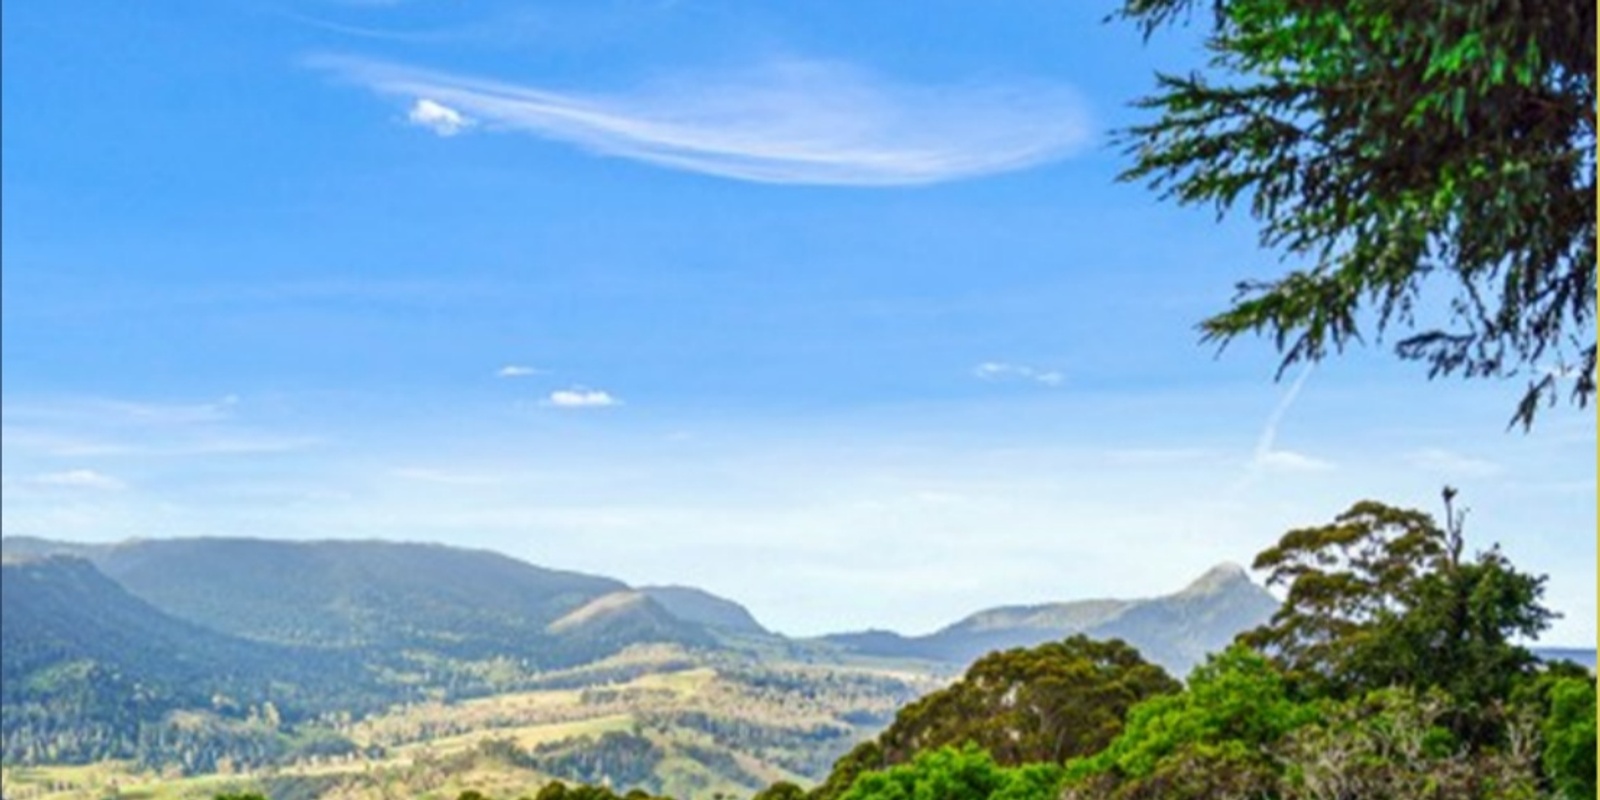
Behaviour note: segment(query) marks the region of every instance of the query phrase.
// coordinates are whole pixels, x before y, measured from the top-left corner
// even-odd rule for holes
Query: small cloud
[[[562,408],[594,408],[609,407],[621,405],[621,401],[607,392],[574,387],[570,389],[553,391],[545,401],[545,405]]]
[[[1408,453],[1405,457],[1407,462],[1413,467],[1420,470],[1471,477],[1489,477],[1502,471],[1500,465],[1490,461],[1472,457],[1453,451],[1441,448],[1428,448]]]
[[[407,119],[410,124],[428,129],[442,137],[454,136],[475,122],[454,109],[427,98],[418,98],[407,113]]]
[[[31,481],[37,485],[58,488],[87,489],[108,491],[126,489],[126,484],[118,479],[90,469],[75,469],[38,475]]]
[[[1060,386],[1064,381],[1064,376],[1058,371],[1041,369],[1026,365],[1001,362],[984,362],[973,369],[973,374],[980,379],[994,381],[1013,379],[1027,380],[1051,387]]]
[[[496,375],[501,378],[514,378],[525,377],[543,374],[543,370],[528,366],[511,364],[504,366],[497,370]]]

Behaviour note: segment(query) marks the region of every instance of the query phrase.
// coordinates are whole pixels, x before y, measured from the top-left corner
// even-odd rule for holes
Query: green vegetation
[[[1595,797],[1597,769],[1596,706],[1596,690],[1594,681],[1583,676],[1555,676],[1544,690],[1543,697],[1549,703],[1540,728],[1544,743],[1542,764],[1559,798],[1570,800]]]
[[[5,624],[1,626],[0,699],[6,711],[0,721],[5,763],[77,763],[105,759],[133,759],[152,768],[174,763],[191,772],[212,772],[224,760],[240,766],[268,764],[301,747],[300,728],[324,708],[373,709],[403,693],[380,691],[355,661],[316,651],[304,651],[228,637],[173,618],[127,593],[83,561],[66,557],[0,564],[0,600],[5,606]]]
[[[1291,531],[1256,562],[1289,588],[1289,597],[1273,621],[1192,675],[1184,693],[1148,699],[1130,711],[1124,733],[1098,754],[1068,762],[1066,799],[1108,798],[1325,797],[1594,798],[1594,678],[1575,666],[1538,667],[1528,651],[1509,642],[1511,633],[1535,634],[1550,613],[1538,604],[1540,580],[1519,574],[1493,549],[1467,561],[1460,515],[1450,510],[1454,492],[1446,491],[1446,527],[1420,512],[1363,501],[1328,526]]]
[[[976,745],[1004,766],[1039,763],[1060,765],[1065,758],[1095,752],[1116,737],[1130,708],[1143,699],[1177,691],[1181,686],[1158,667],[1145,662],[1134,649],[1119,641],[1098,642],[1079,635],[1061,642],[991,654],[974,664],[960,681],[907,706],[897,714],[893,723],[874,740],[859,745],[835,765],[831,774],[810,796],[812,800],[832,800],[846,796],[862,775],[910,762],[920,754],[940,747]]]
[[[1062,770],[1057,764],[1037,763],[1008,768],[1000,766],[990,754],[974,745],[961,748],[943,747],[918,754],[912,762],[861,775],[843,796],[841,800],[919,800],[924,797],[942,800],[1053,800]]]
[[[1135,781],[1163,783],[1169,774],[1195,763],[1226,764],[1233,781],[1271,768],[1263,748],[1318,717],[1316,709],[1291,700],[1285,680],[1264,657],[1238,645],[1194,672],[1183,692],[1150,699],[1130,710],[1125,728],[1103,751],[1072,761],[1068,773],[1076,783],[1107,774]]]
[[[791,640],[766,632],[733,602],[683,587],[631,591],[608,579],[540,569],[490,553],[378,542],[269,542],[223,539],[80,545],[5,538],[4,756],[7,764],[65,764],[127,759],[140,768],[188,775],[261,770],[342,759],[382,762],[388,749],[427,740],[449,747],[476,745],[497,725],[527,748],[547,743],[565,724],[581,727],[562,735],[596,735],[637,724],[661,736],[685,740],[657,765],[679,786],[759,785],[781,776],[814,781],[863,738],[889,723],[900,706],[966,664],[851,651],[828,641]],[[1054,627],[1093,624],[1096,637],[1112,629],[1183,666],[1271,614],[1272,597],[1236,571],[1167,597],[1136,601],[1096,601],[984,612],[950,627],[938,643],[944,656],[986,652],[991,642],[1034,644],[1056,638]],[[691,698],[674,682],[721,674],[711,685],[725,696]],[[564,710],[518,708],[530,695]],[[617,658],[653,647],[671,655]],[[662,684],[635,682],[648,675],[677,676]],[[755,762],[732,765],[730,752]],[[602,718],[610,728],[582,727]]]
[[[1158,91],[1139,103],[1160,116],[1122,134],[1134,162],[1123,178],[1146,181],[1183,204],[1213,205],[1221,214],[1246,196],[1264,245],[1305,266],[1275,280],[1243,283],[1234,307],[1203,322],[1205,338],[1223,342],[1249,331],[1273,336],[1287,365],[1316,360],[1372,332],[1401,327],[1397,355],[1427,363],[1432,376],[1526,377],[1529,385],[1512,421],[1530,425],[1538,407],[1568,389],[1573,400],[1585,404],[1595,392],[1595,5],[1583,2],[1507,3],[1496,0],[1384,0],[1289,2],[1278,0],[1126,0],[1120,15],[1150,33],[1210,5],[1207,71],[1159,76]]]
[[[1453,510],[1454,492],[1446,490],[1444,527],[1424,513],[1363,501],[1328,525],[1291,531],[1256,561],[1288,589],[1288,599],[1274,619],[1195,671],[1181,691],[1153,691],[1109,720],[1078,712],[1057,697],[1045,700],[1070,728],[1106,736],[1102,744],[1067,756],[1058,786],[1040,777],[1043,794],[1068,800],[1300,799],[1426,797],[1572,800],[1595,797],[1595,680],[1573,664],[1540,665],[1511,637],[1536,635],[1551,615],[1539,602],[1542,580],[1517,572],[1495,548],[1467,558],[1462,515]],[[1017,753],[1031,728],[1015,711],[1032,705],[1040,687],[969,676],[961,683],[907,708],[881,738],[851,753],[812,798],[986,796],[998,787],[992,768],[980,779],[926,777],[937,772],[964,775],[948,745],[964,736],[997,764],[1037,763],[1055,771],[1063,756],[1047,752]],[[981,687],[1017,701],[988,705],[948,700]]]
[[[1395,685],[1442,689],[1464,703],[1481,705],[1509,695],[1514,683],[1529,676],[1536,659],[1526,648],[1512,644],[1513,637],[1534,638],[1547,627],[1552,614],[1540,604],[1543,580],[1516,571],[1495,547],[1467,558],[1462,514],[1453,510],[1454,489],[1444,489],[1446,523],[1441,528],[1430,515],[1368,501],[1356,504],[1328,525],[1291,531],[1256,559],[1255,568],[1269,571],[1268,582],[1286,585],[1288,598],[1269,624],[1245,635],[1244,640],[1276,658],[1295,679],[1322,684],[1320,691],[1343,694]]]
[[[1255,560],[1288,597],[1265,621],[1178,682],[1123,641],[1082,636],[988,654],[950,684],[911,665],[868,660],[810,663],[827,651],[772,638],[751,650],[646,642],[582,665],[536,670],[509,656],[471,661],[440,651],[411,651],[358,677],[339,672],[343,650],[297,648],[219,634],[164,614],[78,559],[20,559],[6,562],[6,742],[24,757],[7,756],[0,789],[10,800],[193,800],[254,793],[280,800],[477,797],[609,800],[712,800],[757,795],[763,800],[918,800],[951,796],[1013,800],[1114,800],[1235,797],[1288,799],[1423,797],[1575,800],[1595,797],[1595,681],[1574,664],[1541,664],[1516,641],[1536,635],[1552,615],[1541,604],[1542,579],[1521,573],[1495,548],[1473,552],[1449,489],[1442,523],[1419,511],[1362,501],[1328,524],[1289,531]],[[1138,609],[1201,609],[1220,618],[1255,603],[1239,567],[1217,569],[1158,606],[1133,603],[1070,608],[1071,616],[1138,624]],[[561,628],[648,638],[658,609],[642,594],[607,592],[560,615]],[[971,631],[997,630],[1067,613],[1057,606],[986,611],[963,624]],[[371,703],[405,690],[409,699],[363,713],[319,709],[314,701],[357,687]],[[104,758],[120,759],[82,766],[33,766],[23,759]],[[463,686],[484,688],[484,696],[451,696]]]

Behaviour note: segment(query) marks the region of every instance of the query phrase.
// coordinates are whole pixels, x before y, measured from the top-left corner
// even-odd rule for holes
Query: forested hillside
[[[369,541],[292,542],[219,538],[209,539],[139,540],[80,551],[131,593],[174,615],[231,635],[283,644],[387,650],[416,647],[467,657],[511,651],[529,659],[582,661],[586,654],[561,655],[544,640],[545,626],[589,601],[627,587],[612,579],[541,568],[495,553],[440,546]]]
[[[280,735],[328,708],[341,708],[360,714],[406,695],[400,687],[380,688],[360,661],[337,653],[264,644],[228,636],[173,618],[131,595],[80,558],[50,557],[38,560],[0,564],[0,651],[3,655],[4,756],[6,763],[73,762],[127,757],[153,766],[177,761],[190,770],[209,770],[221,756],[245,763],[268,763],[286,754],[291,745]]]

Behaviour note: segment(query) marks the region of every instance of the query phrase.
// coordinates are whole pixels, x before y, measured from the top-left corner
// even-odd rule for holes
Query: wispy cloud
[[[110,425],[153,427],[195,425],[220,422],[231,418],[240,400],[237,395],[227,395],[215,401],[195,403],[166,403],[93,398],[55,400],[50,402],[11,402],[4,410],[6,421],[49,422],[62,421],[83,422],[87,421]]]
[[[0,433],[7,453],[56,459],[115,457],[160,457],[246,455],[288,452],[322,444],[318,437],[276,433],[247,425],[239,419],[241,400],[230,394],[214,402],[170,403],[94,398],[7,399],[0,420]]]
[[[1465,477],[1489,477],[1502,471],[1502,467],[1495,462],[1466,455],[1452,450],[1441,448],[1425,448],[1408,453],[1405,457],[1407,463],[1419,470]]]
[[[1296,471],[1329,470],[1333,465],[1329,462],[1300,453],[1276,448],[1276,442],[1281,424],[1286,414],[1293,405],[1311,373],[1309,366],[1300,373],[1268,418],[1263,428],[1252,456],[1251,467],[1259,469],[1272,469]]]
[[[84,489],[105,491],[110,490],[120,490],[126,488],[126,484],[121,480],[94,470],[80,468],[37,475],[30,481],[35,485],[54,488]]]
[[[517,131],[572,144],[589,151],[690,171],[755,182],[871,186],[926,184],[1025,168],[1065,156],[1088,142],[1091,131],[1077,94],[1058,84],[902,86],[839,63],[796,60],[775,61],[737,74],[676,76],[625,92],[606,94],[556,90],[350,57],[320,57],[309,62],[384,94],[411,98],[413,119],[425,115],[436,132],[456,133],[460,126],[434,127],[434,123],[459,117],[465,125],[476,119],[485,130]]]
[[[392,470],[391,474],[396,477],[408,480],[435,484],[469,486],[489,486],[506,482],[505,474],[486,474],[428,467],[403,467]]]
[[[476,122],[452,108],[427,98],[419,98],[413,104],[407,114],[407,119],[410,124],[430,130],[442,137],[454,136],[472,125]]]
[[[576,387],[569,389],[552,391],[545,401],[545,405],[561,408],[594,408],[609,407],[621,405],[621,400],[605,391]]]
[[[508,364],[496,371],[496,375],[501,378],[516,378],[533,376],[538,375],[544,372],[537,368],[524,365]]]
[[[973,369],[973,374],[981,379],[993,381],[997,380],[1018,379],[1031,381],[1048,386],[1060,386],[1064,381],[1064,377],[1059,371],[1043,369],[1027,365],[1002,362],[983,362]]]

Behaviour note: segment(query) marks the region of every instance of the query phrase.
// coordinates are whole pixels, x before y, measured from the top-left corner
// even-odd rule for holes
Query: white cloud
[[[988,380],[1024,379],[1048,386],[1060,386],[1064,381],[1064,376],[1058,371],[1041,369],[1026,365],[998,362],[984,362],[972,370],[977,377]]]
[[[621,401],[607,392],[574,387],[570,389],[552,391],[544,403],[549,406],[564,408],[592,408],[609,407],[621,405]]]
[[[522,132],[575,145],[592,152],[723,177],[755,182],[871,186],[926,184],[1026,168],[1066,156],[1089,142],[1091,131],[1077,94],[1058,84],[900,86],[839,63],[791,60],[771,62],[736,74],[678,76],[621,93],[605,94],[560,91],[354,58],[323,57],[310,62],[383,93],[417,98],[411,120],[447,135],[478,119],[487,129]]]
[[[532,367],[521,365],[510,364],[502,367],[496,372],[497,376],[503,378],[514,378],[525,377],[543,374],[542,370]]]
[[[428,129],[442,137],[450,137],[473,125],[474,121],[452,108],[427,98],[418,98],[407,113],[407,119],[410,124]]]
[[[95,490],[119,490],[127,487],[124,482],[113,477],[90,469],[73,469],[64,471],[41,474],[33,478],[32,482],[37,485],[56,488],[88,489]]]
[[[1405,459],[1409,464],[1417,469],[1426,471],[1466,477],[1488,477],[1499,473],[1503,470],[1500,465],[1494,462],[1465,455],[1455,451],[1442,448],[1426,448],[1406,454]]]

